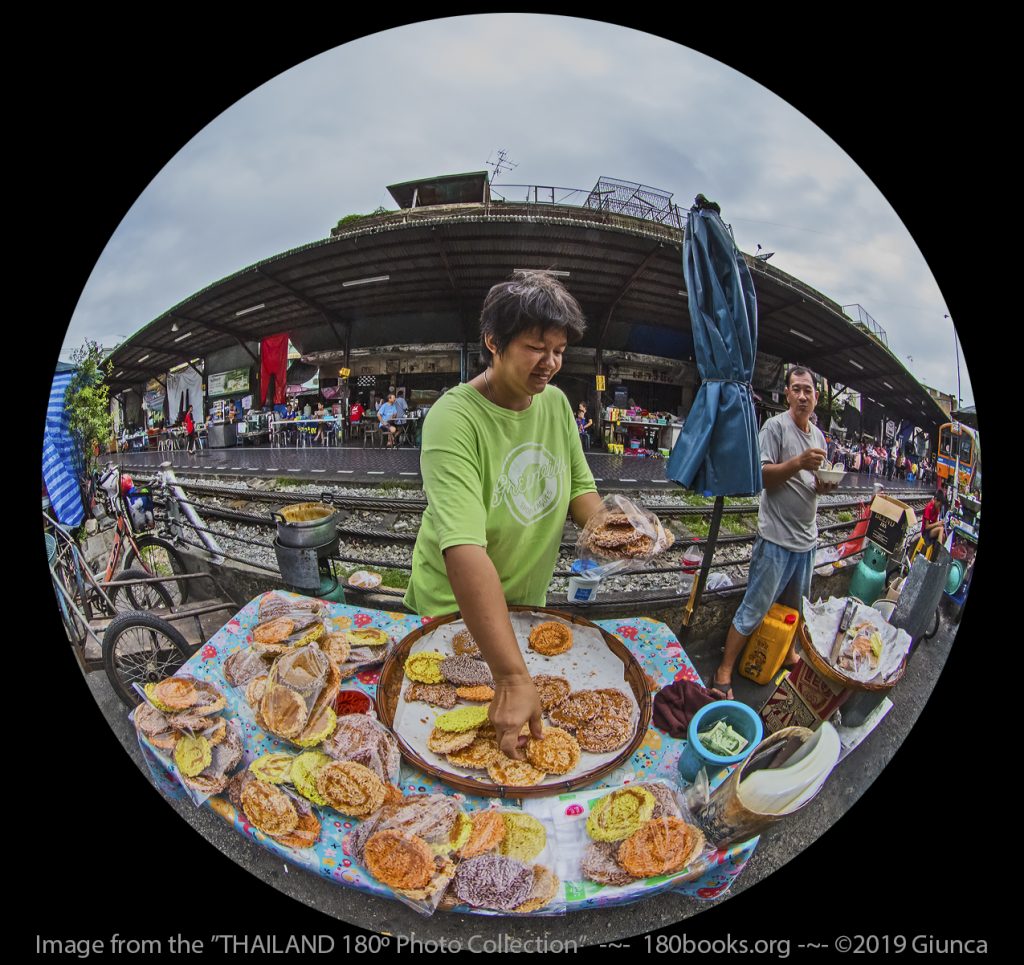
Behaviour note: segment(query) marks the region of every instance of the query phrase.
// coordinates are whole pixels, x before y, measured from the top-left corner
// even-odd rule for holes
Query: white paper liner
[[[850,626],[868,621],[880,634],[884,645],[876,672],[867,671],[860,673],[834,668],[840,674],[859,682],[883,682],[895,674],[910,648],[912,640],[905,630],[894,627],[886,621],[884,615],[870,606],[857,602]],[[830,597],[828,601],[812,603],[807,598],[803,598],[803,615],[813,645],[820,656],[828,663],[847,599]]]
[[[599,629],[572,624],[573,647],[565,653],[548,658],[528,648],[529,632],[538,625],[547,622],[568,623],[549,614],[523,611],[510,613],[510,619],[529,673],[533,676],[541,674],[562,676],[569,680],[573,690],[613,688],[625,694],[631,703],[634,732],[639,720],[639,706],[631,688],[624,678],[625,665],[609,648]],[[472,770],[454,766],[444,757],[427,749],[427,738],[433,729],[435,717],[448,711],[419,701],[405,702],[404,691],[413,682],[405,677],[394,716],[393,729],[424,760],[448,773],[487,784],[494,784],[485,770]],[[439,651],[449,655],[454,654],[451,639],[466,627],[463,621],[453,621],[425,634],[411,648],[410,655],[423,651]],[[630,741],[625,741],[621,747],[609,752],[598,754],[582,751],[578,766],[568,774],[547,776],[540,784],[558,784],[566,780],[585,776],[617,758]],[[474,705],[461,700],[456,708]]]

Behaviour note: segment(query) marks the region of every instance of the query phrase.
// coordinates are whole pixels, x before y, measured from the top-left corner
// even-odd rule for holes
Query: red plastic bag
[[[850,539],[838,546],[839,560],[863,551],[870,514],[870,503],[864,502],[861,507],[860,518],[851,535]]]

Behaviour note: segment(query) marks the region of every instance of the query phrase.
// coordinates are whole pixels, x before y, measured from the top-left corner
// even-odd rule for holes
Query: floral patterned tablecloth
[[[391,897],[390,890],[373,879],[349,856],[346,835],[359,822],[325,809],[320,839],[313,849],[290,849],[259,831],[223,796],[209,798],[204,804],[259,845],[300,866],[340,884]],[[188,661],[181,671],[215,684],[228,698],[224,717],[234,717],[242,728],[247,762],[265,753],[295,749],[258,727],[245,702],[243,691],[230,688],[223,675],[223,663],[232,653],[249,646],[262,596],[250,601]],[[677,680],[701,680],[670,628],[660,622],[644,617],[625,620],[597,621],[598,625],[624,642],[646,671],[661,687]],[[662,778],[678,785],[677,761],[684,742],[651,727],[640,747],[627,762],[593,786],[612,787],[638,780]],[[675,891],[697,898],[712,899],[724,893],[743,869],[757,844],[756,838],[715,853],[708,861],[708,869],[698,879],[673,886]],[[412,615],[326,603],[328,621],[338,630],[373,626],[385,631],[397,642],[429,620]],[[491,805],[491,799],[456,793],[437,780],[403,763],[400,786],[405,793],[451,793],[468,811]],[[623,903],[622,897],[603,893],[604,887],[591,882],[566,883],[567,911]],[[181,796],[184,792],[167,769],[168,763],[144,746],[155,783],[166,796]],[[358,688],[374,699],[380,670],[376,666],[344,682],[343,689]],[[650,888],[643,896],[665,888]]]

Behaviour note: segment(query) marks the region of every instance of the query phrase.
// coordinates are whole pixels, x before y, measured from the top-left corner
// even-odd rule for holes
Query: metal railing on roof
[[[628,216],[682,230],[685,224],[685,217],[671,200],[671,194],[644,185],[602,178],[592,190],[540,185],[490,185],[491,202],[532,205],[563,205]]]
[[[853,325],[868,333],[888,349],[887,333],[860,304],[854,304],[841,306],[843,311],[850,319]]]

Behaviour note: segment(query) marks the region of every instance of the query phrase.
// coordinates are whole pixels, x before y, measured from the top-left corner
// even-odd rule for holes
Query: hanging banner
[[[225,372],[210,374],[208,378],[208,394],[211,398],[219,396],[240,394],[249,392],[249,367],[230,370]]]
[[[143,400],[143,407],[149,411],[162,411],[163,409],[166,397],[166,391],[164,385],[156,379],[152,379],[147,382],[146,389]]]

